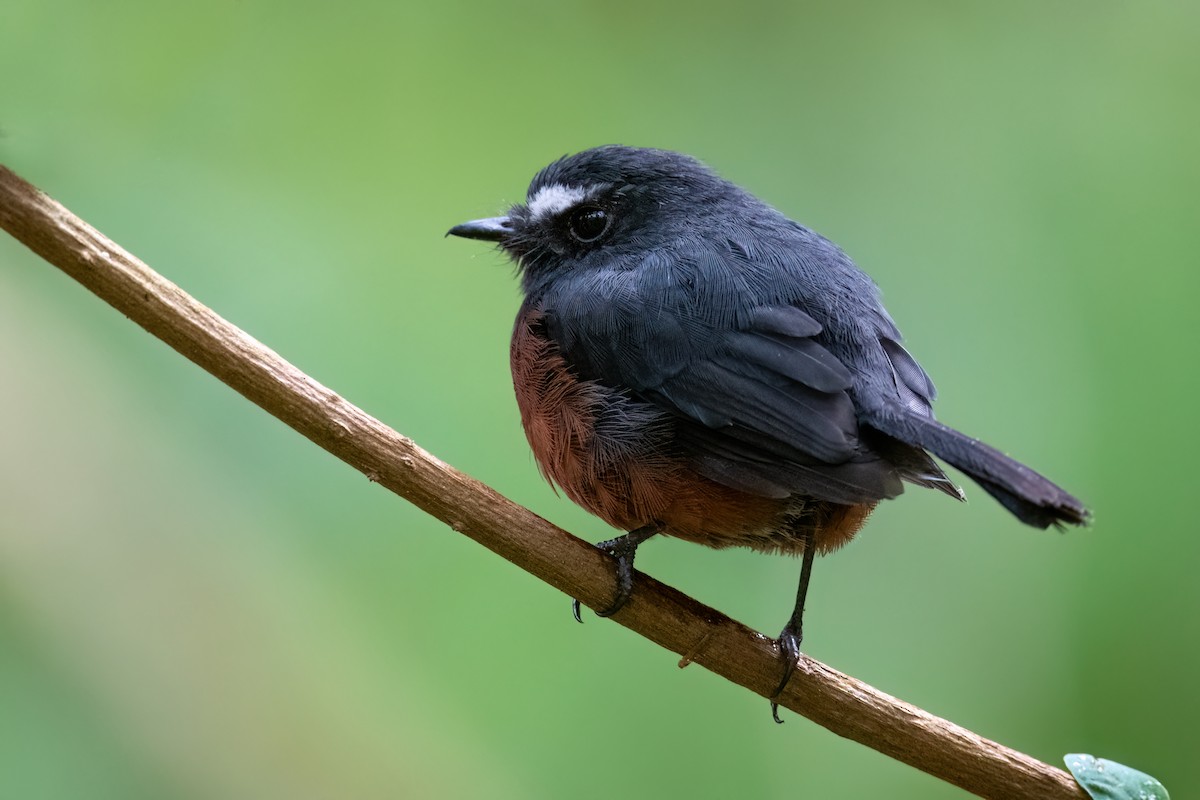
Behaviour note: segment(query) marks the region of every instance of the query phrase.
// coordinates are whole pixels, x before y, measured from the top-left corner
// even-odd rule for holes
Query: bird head
[[[595,269],[632,268],[652,251],[679,246],[692,238],[719,234],[723,227],[749,225],[769,208],[692,157],[664,150],[609,145],[566,156],[543,168],[530,183],[525,202],[513,206],[505,216],[470,221],[453,227],[447,234],[494,242],[517,262],[526,291],[564,273]]]

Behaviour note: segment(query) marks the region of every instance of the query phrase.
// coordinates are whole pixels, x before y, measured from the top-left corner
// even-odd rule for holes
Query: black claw
[[[617,580],[616,593],[612,602],[606,607],[595,612],[599,617],[608,617],[616,613],[625,605],[632,593],[633,587],[633,564],[637,546],[660,531],[657,525],[649,525],[610,540],[599,542],[595,546],[617,559]],[[575,619],[582,624],[580,601],[575,599],[572,608]]]
[[[598,547],[605,550],[615,557],[617,561],[617,575],[616,592],[613,600],[606,608],[595,610],[598,617],[609,617],[616,613],[626,604],[633,590],[633,558],[636,545],[629,547],[627,542],[622,539],[601,543]]]
[[[778,644],[783,665],[783,674],[780,682],[771,698],[771,712],[774,722],[782,725],[783,721],[779,715],[779,705],[777,701],[787,686],[794,672],[800,653],[801,634],[791,629],[790,625],[781,632],[778,640]]]
[[[800,653],[800,646],[802,639],[802,634],[788,626],[781,633],[778,640],[778,644],[783,665],[783,674],[780,682],[772,697],[777,699],[786,688],[794,672]]]

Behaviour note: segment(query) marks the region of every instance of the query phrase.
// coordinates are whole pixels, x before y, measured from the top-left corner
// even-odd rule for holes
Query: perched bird
[[[662,150],[607,145],[559,159],[534,176],[525,201],[501,217],[464,222],[448,231],[451,235],[494,242],[517,262],[524,297],[510,345],[512,375],[523,427],[543,475],[581,506],[627,534],[597,545],[618,558],[618,584],[614,600],[600,615],[615,614],[633,591],[632,564],[638,544],[659,533],[714,547],[744,546],[758,550],[802,555],[801,575],[794,609],[778,640],[784,671],[776,695],[787,685],[800,652],[803,608],[814,554],[831,552],[854,537],[878,501],[900,495],[906,482],[964,499],[930,453],[961,469],[1021,521],[1038,528],[1085,523],[1089,514],[1081,502],[1027,466],[933,419],[934,383],[906,349],[874,283],[833,243],[787,217],[689,156]]]

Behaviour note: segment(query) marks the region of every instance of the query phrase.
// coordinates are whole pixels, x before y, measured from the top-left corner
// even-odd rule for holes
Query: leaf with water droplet
[[[1084,754],[1067,754],[1063,760],[1077,781],[1093,800],[1169,800],[1169,796],[1162,784],[1151,776],[1118,763]]]

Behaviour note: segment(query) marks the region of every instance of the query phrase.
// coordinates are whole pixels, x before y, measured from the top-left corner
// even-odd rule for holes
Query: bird
[[[660,534],[716,548],[736,547],[801,556],[801,572],[792,611],[777,640],[782,676],[770,703],[773,717],[801,653],[804,608],[815,555],[832,552],[852,539],[880,501],[901,495],[907,483],[966,499],[933,456],[961,470],[1023,523],[1042,529],[1087,524],[1091,514],[1082,502],[1023,463],[934,419],[934,382],[907,349],[876,285],[839,247],[688,155],[654,148],[608,145],[561,157],[536,173],[522,202],[503,215],[456,224],[446,234],[494,243],[515,262],[523,295],[509,347],[512,377],[523,430],[543,476],[573,501],[625,534],[597,544],[617,561],[615,597],[598,615],[615,615],[633,593],[633,563],[639,545]]]

